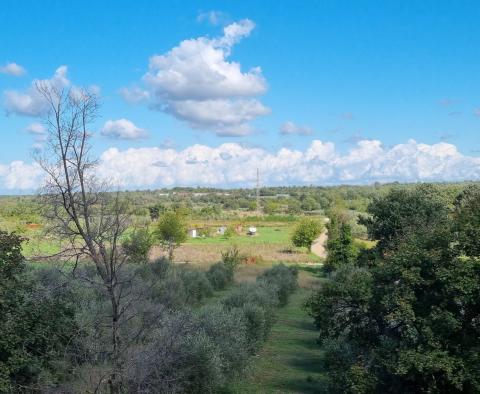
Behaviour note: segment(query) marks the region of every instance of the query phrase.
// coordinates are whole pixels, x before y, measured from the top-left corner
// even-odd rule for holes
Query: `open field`
[[[199,237],[195,238],[189,238],[186,244],[201,245],[216,245],[220,246],[225,245],[227,246],[231,244],[242,245],[274,244],[280,244],[289,245],[289,238],[292,231],[292,226],[286,225],[272,224],[268,226],[257,226],[257,234],[254,236],[250,236],[246,234],[246,228],[244,228],[243,234],[236,234],[230,238],[223,236],[217,236],[202,238]]]
[[[305,251],[300,251],[294,250],[291,252],[288,250],[287,245],[277,244],[244,245],[240,244],[238,248],[242,254],[251,258],[258,264],[263,261],[268,262],[309,263],[314,263],[319,261],[318,257]],[[183,262],[205,264],[211,264],[220,260],[222,251],[236,244],[233,243],[225,243],[222,248],[217,245],[194,245],[186,243],[180,246],[175,252],[174,260],[177,262]],[[165,255],[165,251],[157,245],[152,249],[150,257],[154,259]]]

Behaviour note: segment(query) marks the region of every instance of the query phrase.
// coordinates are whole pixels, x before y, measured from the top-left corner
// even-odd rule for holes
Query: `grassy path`
[[[249,376],[243,381],[236,384],[232,391],[234,393],[313,393],[323,393],[322,353],[316,341],[318,335],[314,328],[311,319],[302,308],[302,304],[310,292],[305,289],[300,289],[292,296],[288,305],[279,311],[279,319],[273,328],[270,336],[259,355],[255,357]]]

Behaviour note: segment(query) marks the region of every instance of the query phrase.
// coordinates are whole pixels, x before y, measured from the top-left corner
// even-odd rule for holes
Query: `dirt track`
[[[326,242],[328,237],[327,234],[327,230],[324,230],[320,235],[314,242],[312,245],[311,249],[312,253],[313,253],[322,258],[326,258],[327,257],[326,248]]]

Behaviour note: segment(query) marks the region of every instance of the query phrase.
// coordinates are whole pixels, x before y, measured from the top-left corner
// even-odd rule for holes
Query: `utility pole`
[[[260,214],[261,212],[260,199],[260,177],[259,168],[257,168],[257,173],[256,192],[256,206],[257,214]]]

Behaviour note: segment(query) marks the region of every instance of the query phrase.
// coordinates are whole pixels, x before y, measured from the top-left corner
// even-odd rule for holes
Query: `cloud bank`
[[[168,113],[185,122],[194,129],[209,130],[221,136],[242,136],[250,133],[254,130],[249,122],[256,118],[271,113],[269,109],[256,98],[266,92],[267,86],[260,67],[255,67],[247,71],[242,71],[239,63],[228,60],[234,46],[244,38],[249,36],[255,25],[250,19],[244,19],[224,27],[222,36],[215,38],[200,37],[183,41],[165,54],[152,56],[149,62],[149,68],[142,80],[144,88],[136,86],[121,89],[120,94],[129,102],[147,102],[150,108]]]
[[[445,142],[429,145],[412,140],[387,148],[377,140],[361,140],[345,154],[338,153],[333,143],[313,140],[308,148],[302,151],[284,148],[272,153],[263,149],[245,147],[237,143],[227,143],[214,147],[203,145],[194,145],[182,150],[155,147],[122,149],[109,148],[101,155],[97,175],[113,182],[114,186],[128,189],[179,186],[211,186],[252,187],[255,181],[256,169],[260,170],[263,185],[327,185],[345,183],[358,184],[375,182],[455,181],[480,179],[480,157],[462,155],[454,145]],[[41,174],[36,166],[17,161],[7,165],[0,165],[0,189],[31,189],[40,184]]]

